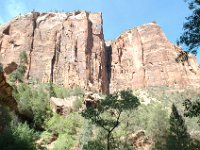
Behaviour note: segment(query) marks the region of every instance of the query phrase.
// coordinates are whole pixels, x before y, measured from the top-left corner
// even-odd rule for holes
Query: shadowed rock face
[[[115,40],[111,43],[106,45],[105,44],[102,26],[102,17],[101,13],[90,13],[83,11],[82,12],[64,13],[43,13],[33,12],[16,18],[4,25],[0,26],[0,61],[3,65],[6,76],[16,69],[19,64],[19,55],[21,51],[25,51],[28,57],[28,62],[26,68],[26,78],[40,82],[50,82],[67,87],[78,86],[87,90],[102,92],[106,94],[120,89],[137,88],[152,86],[171,86],[184,88],[188,86],[192,86],[196,87],[200,86],[200,73],[197,61],[194,56],[189,54],[188,61],[177,63],[175,60],[183,50],[169,42],[159,26],[154,23],[150,23],[130,30],[122,34]]]
[[[174,45],[169,41],[156,23],[153,22],[148,24],[138,27],[123,33],[111,44],[112,50],[111,58],[112,58],[111,68],[111,72],[110,89],[112,91],[123,89],[127,89],[147,87],[154,86],[167,86],[184,88],[188,86],[200,87],[200,70],[196,59],[194,55],[188,54],[188,61],[176,63],[176,59],[182,51],[182,49]]]
[[[17,103],[13,97],[12,96],[12,87],[7,83],[3,73],[1,71],[0,73],[0,105],[6,106],[10,108],[12,110],[16,112],[17,110]]]

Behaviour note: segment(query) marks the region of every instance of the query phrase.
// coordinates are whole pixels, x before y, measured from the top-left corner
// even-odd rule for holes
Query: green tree
[[[91,122],[100,127],[104,129],[105,132],[106,130],[106,136],[107,150],[111,150],[111,146],[112,132],[119,126],[120,122],[120,118],[123,111],[125,110],[137,108],[139,106],[139,102],[138,98],[133,95],[132,92],[133,91],[122,91],[120,92],[119,92],[106,96],[105,99],[102,99],[99,105],[95,107],[89,107],[86,109],[82,111],[82,116],[86,118],[87,119],[91,120]]]
[[[197,99],[197,100],[193,102],[188,99],[186,99],[183,104],[185,107],[185,109],[184,116],[192,118],[193,117],[198,117],[200,119],[200,103],[200,99]],[[198,123],[200,123],[200,120],[199,120],[198,119]]]
[[[200,0],[185,0],[189,5],[189,9],[193,12],[191,13],[193,14],[188,17],[186,17],[187,22],[185,22],[183,26],[184,32],[180,37],[179,43],[184,44],[188,47],[188,51],[192,52],[192,53],[196,54],[200,45],[200,26],[199,28],[200,20]]]
[[[187,131],[187,126],[186,128],[185,122],[183,118],[179,113],[175,105],[173,103],[172,106],[172,111],[170,117],[170,124],[169,135],[167,141],[167,149],[172,150],[185,150],[190,149],[190,137]]]
[[[21,115],[22,114],[25,119],[28,120],[33,123],[34,127],[39,128],[43,128],[44,123],[45,119],[49,118],[51,116],[51,112],[49,104],[48,86],[38,85],[36,85],[33,87],[24,83],[20,83],[13,91],[13,95],[16,100],[18,104],[18,108]]]
[[[10,81],[13,82],[18,81],[16,80],[20,81],[23,81],[24,76],[26,69],[25,64],[26,66],[27,60],[27,56],[25,51],[21,51],[23,52],[20,52],[19,59],[20,57],[20,63],[16,70],[11,73],[9,77]]]
[[[20,57],[20,64],[26,64],[28,60],[27,57],[27,55],[25,51],[21,51],[23,52],[20,52],[19,59]]]
[[[34,142],[37,137],[36,133],[31,129],[30,128],[27,123],[21,123],[12,121],[10,124],[10,128],[2,132],[1,131],[0,138],[0,146],[1,150],[35,150],[36,148],[36,146]]]

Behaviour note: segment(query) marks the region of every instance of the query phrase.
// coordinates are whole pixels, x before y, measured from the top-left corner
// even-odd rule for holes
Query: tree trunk
[[[111,132],[108,132],[107,137],[107,150],[110,150],[110,138]]]

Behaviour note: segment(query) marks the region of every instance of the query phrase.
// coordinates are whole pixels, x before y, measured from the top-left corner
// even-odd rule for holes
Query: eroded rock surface
[[[89,13],[81,10],[81,12],[61,13],[43,13],[33,12],[16,18],[4,25],[0,26],[0,62],[4,65],[4,70],[7,76],[16,69],[20,62],[19,53],[25,51],[28,57],[28,62],[26,66],[26,71],[25,78],[37,82],[50,82],[68,87],[78,86],[87,90],[92,91],[102,92],[106,94],[117,90],[148,87],[151,86],[167,86],[184,88],[189,86],[200,87],[200,70],[196,58],[189,53],[187,61],[177,63],[176,59],[182,52],[181,48],[171,43],[166,37],[159,26],[154,22],[134,28],[123,33],[117,39],[110,43],[105,44],[102,26],[102,13]]]
[[[70,96],[72,97],[64,98],[64,99],[52,97],[50,99],[50,106],[53,112],[61,115],[67,115],[73,111],[74,107],[74,102],[79,98],[76,96]]]
[[[64,13],[42,13],[34,12],[15,18],[10,22],[0,27],[0,60],[9,75],[19,64],[19,55],[21,51],[25,51],[28,57],[28,64],[26,72],[26,78],[29,79],[40,82],[49,82],[51,81],[56,84],[62,85],[66,87],[79,86],[85,89],[90,90],[101,91],[102,71],[102,55],[104,55],[104,38],[102,30],[102,18],[101,13],[90,13],[83,11],[82,12]]]
[[[163,86],[179,87],[184,88],[188,86],[200,87],[200,70],[196,59],[194,55],[189,54],[187,61],[177,63],[176,59],[182,51],[181,47],[176,46],[169,41],[161,30],[161,28],[154,22],[148,24],[137,27],[122,34],[112,43],[110,47],[111,55],[112,60],[110,70],[110,90],[113,91],[123,89],[127,89],[147,87],[154,86]]]

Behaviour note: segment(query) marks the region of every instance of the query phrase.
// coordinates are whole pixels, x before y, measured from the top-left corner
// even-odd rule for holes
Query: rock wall
[[[184,88],[188,86],[200,87],[200,70],[196,57],[188,53],[188,60],[184,61],[177,62],[176,58],[183,52],[181,48],[172,44],[166,37],[159,26],[155,22],[151,22],[151,23],[140,26],[125,32],[118,37],[111,45],[111,57],[112,61],[110,69],[111,69],[110,82],[110,90],[113,91],[123,89],[128,89],[145,87],[156,86],[164,86],[179,87]]]
[[[101,91],[102,69],[103,67],[101,62],[102,55],[104,55],[104,38],[102,28],[102,18],[101,13],[90,13],[82,11],[83,12],[63,13],[43,13],[33,12],[16,18],[7,24],[0,27],[0,61],[3,65],[7,74],[10,74],[19,64],[19,55],[21,51],[25,51],[28,56],[28,63],[26,73],[26,78],[32,80],[40,82],[49,82],[51,81],[56,84],[62,85],[66,87],[79,86],[88,90]]]
[[[0,62],[3,64],[6,77],[16,69],[20,60],[19,56],[20,52],[25,51],[28,57],[28,62],[26,66],[26,72],[25,79],[37,82],[50,82],[67,87],[79,86],[87,90],[89,90],[107,93],[123,89],[139,88],[153,86],[171,86],[184,88],[188,86],[200,87],[200,73],[197,61],[193,55],[189,54],[187,61],[177,63],[176,59],[183,51],[178,47],[172,44],[166,37],[158,25],[154,22],[134,28],[125,32],[112,42],[105,44],[102,26],[102,13],[89,13],[81,10],[81,12],[61,13],[43,13],[33,12],[16,18],[4,25],[0,26]]]
[[[3,72],[0,72],[0,105],[6,106],[8,107],[13,111],[17,111],[17,103],[13,97],[12,96],[12,87],[7,83],[5,78]]]

